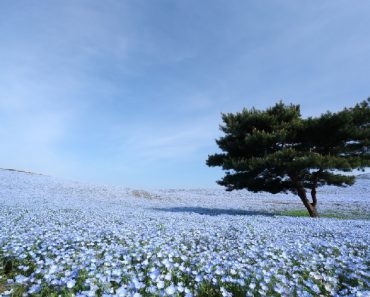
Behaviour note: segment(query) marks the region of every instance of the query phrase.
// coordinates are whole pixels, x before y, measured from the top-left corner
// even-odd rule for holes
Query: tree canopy
[[[363,169],[370,165],[370,98],[350,108],[346,108],[338,112],[327,112],[318,117],[302,118],[299,105],[286,105],[281,102],[266,110],[244,109],[241,112],[222,114],[223,125],[219,126],[224,135],[215,141],[223,152],[207,156],[207,166],[220,166],[226,171],[226,175],[218,183],[228,190],[247,189],[254,192],[264,191],[272,193],[287,192],[292,192],[298,195],[307,209],[311,217],[317,217],[317,205],[316,188],[325,185],[346,186],[354,184],[355,176],[350,173],[355,169]],[[307,191],[311,192],[311,202],[307,197]]]

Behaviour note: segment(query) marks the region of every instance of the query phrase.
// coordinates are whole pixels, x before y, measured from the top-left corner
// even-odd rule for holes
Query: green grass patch
[[[309,215],[307,211],[305,210],[284,210],[286,211],[279,212],[278,215],[286,216],[301,217],[309,217]]]
[[[354,213],[348,214],[342,214],[328,211],[323,213],[319,213],[319,217],[324,218],[348,219],[363,219],[368,220],[370,219],[370,215]],[[309,217],[309,215],[308,211],[303,209],[298,209],[300,210],[287,210],[279,212],[278,215],[282,216],[301,217]]]

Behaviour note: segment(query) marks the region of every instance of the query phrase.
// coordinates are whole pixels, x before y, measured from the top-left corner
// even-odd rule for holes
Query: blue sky
[[[237,112],[244,107],[266,108],[279,100],[300,104],[303,116],[318,115],[327,110],[335,111],[370,97],[370,1],[321,1],[273,0],[265,1],[171,0],[145,1],[81,0],[31,1],[5,0],[0,2],[0,157],[0,167],[23,169],[77,180],[149,188],[175,187],[179,188],[216,187],[215,181],[222,176],[221,170],[205,166],[207,155],[217,151],[214,139],[219,136],[220,112]]]

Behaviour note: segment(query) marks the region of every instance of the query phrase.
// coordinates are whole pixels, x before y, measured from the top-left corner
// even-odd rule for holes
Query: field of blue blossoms
[[[256,296],[370,296],[369,246],[370,240],[370,220],[354,220],[294,218],[274,215],[274,210],[295,209],[301,207],[295,196],[254,194],[243,191],[228,193],[218,190],[160,190],[148,192],[117,187],[89,185],[38,175],[12,171],[0,170],[0,296]],[[323,212],[336,204],[338,210],[369,213],[369,179],[364,179],[350,190],[328,189],[319,195],[324,196],[321,207]]]

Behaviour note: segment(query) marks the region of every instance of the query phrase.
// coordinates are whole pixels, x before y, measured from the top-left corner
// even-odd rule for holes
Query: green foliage
[[[215,141],[223,152],[208,156],[207,166],[220,166],[226,171],[226,175],[218,183],[228,190],[247,189],[254,192],[265,191],[272,193],[289,192],[297,193],[308,208],[305,193],[307,189],[314,190],[314,196],[317,187],[325,185],[347,186],[354,184],[354,176],[341,174],[339,172],[350,172],[354,169],[362,169],[370,165],[370,98],[351,108],[347,108],[337,113],[328,112],[318,117],[305,119],[301,117],[299,105],[286,105],[281,102],[266,110],[246,109],[234,114],[222,114],[223,125],[219,126],[224,135]]]

